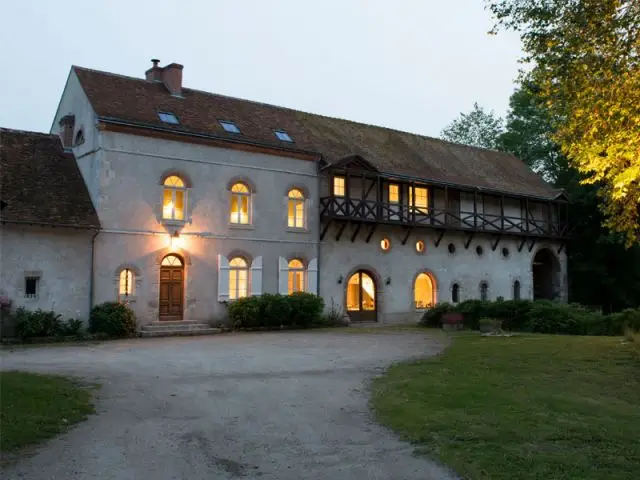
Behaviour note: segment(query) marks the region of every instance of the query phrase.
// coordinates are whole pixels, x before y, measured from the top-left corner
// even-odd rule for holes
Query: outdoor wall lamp
[[[181,241],[180,235],[178,231],[176,231],[171,235],[170,240],[171,248],[175,250],[176,249],[181,248],[182,244],[182,239]]]
[[[344,279],[344,278],[341,274],[338,278],[337,282],[338,284],[342,284]]]
[[[391,283],[391,277],[387,277],[385,283],[386,285],[390,285]]]

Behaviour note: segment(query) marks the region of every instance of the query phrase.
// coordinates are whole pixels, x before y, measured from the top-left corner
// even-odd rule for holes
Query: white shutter
[[[282,257],[279,257],[278,287],[278,293],[285,295],[289,294],[288,293],[288,263],[286,259]]]
[[[313,258],[315,259],[310,260],[308,265],[307,272],[307,292],[317,295],[318,293],[318,263],[317,258]]]
[[[218,254],[218,301],[221,302],[225,301],[229,299],[229,263],[228,259],[224,256]]]
[[[251,295],[262,295],[262,272],[263,260],[261,256],[254,259],[251,265]]]

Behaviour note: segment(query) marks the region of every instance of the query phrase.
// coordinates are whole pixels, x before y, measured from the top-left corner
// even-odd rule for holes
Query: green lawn
[[[94,412],[91,391],[78,385],[71,379],[59,376],[12,371],[0,372],[0,452],[10,452],[31,444],[42,441],[66,430],[70,425],[86,419],[87,415]]]
[[[628,480],[640,478],[640,360],[637,343],[621,343],[621,338],[526,335],[507,338],[462,334],[454,337],[452,346],[440,357],[395,365],[374,382],[372,403],[378,420],[417,445],[419,451],[439,460],[467,479],[533,479]]]

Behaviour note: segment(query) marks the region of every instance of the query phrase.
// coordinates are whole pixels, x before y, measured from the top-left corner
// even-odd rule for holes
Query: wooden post
[[[547,232],[549,234],[551,234],[553,230],[552,227],[552,205],[551,201],[549,201],[547,207],[548,208],[547,215],[547,223],[548,221]]]
[[[350,181],[349,170],[346,170],[345,179],[345,211],[347,216],[350,216]]]
[[[525,201],[525,230],[528,234],[529,230],[529,207],[528,198],[526,198]]]
[[[444,210],[445,214],[445,224],[449,224],[449,218],[448,211],[449,207],[448,190],[448,186],[445,185],[444,192],[444,202],[445,206]]]
[[[377,207],[376,208],[377,216],[376,220],[381,220],[382,214],[382,205],[384,197],[383,194],[382,189],[382,185],[381,180],[379,174],[376,178],[376,203]]]
[[[475,189],[473,192],[473,204],[474,224],[474,229],[477,229],[477,192]]]
[[[504,195],[501,195],[500,199],[501,215],[501,231],[504,231]]]
[[[411,205],[409,210],[410,212],[410,220],[412,224],[415,224],[415,200],[416,202],[415,193],[415,184],[413,181],[410,183],[411,195],[410,194],[411,201]]]

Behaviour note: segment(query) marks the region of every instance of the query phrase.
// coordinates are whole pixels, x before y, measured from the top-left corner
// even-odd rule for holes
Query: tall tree
[[[470,113],[461,113],[459,118],[455,119],[446,127],[441,131],[441,138],[448,141],[479,147],[490,149],[500,149],[499,138],[503,131],[503,120],[492,111],[487,112],[475,102]]]
[[[539,94],[551,114],[554,124],[554,138],[575,168],[582,173],[582,183],[600,184],[598,192],[607,227],[625,235],[627,246],[640,240],[640,2],[636,0],[485,0],[496,20],[496,30],[502,28],[511,29],[520,33],[525,53],[524,62],[533,66],[526,76],[541,89]]]

